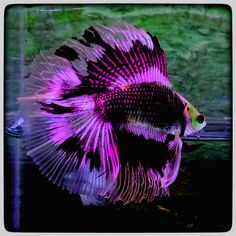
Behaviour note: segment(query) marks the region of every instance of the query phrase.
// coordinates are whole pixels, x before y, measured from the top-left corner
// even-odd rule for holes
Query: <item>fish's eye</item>
[[[204,122],[204,116],[202,115],[198,115],[197,118],[198,123],[201,124]]]

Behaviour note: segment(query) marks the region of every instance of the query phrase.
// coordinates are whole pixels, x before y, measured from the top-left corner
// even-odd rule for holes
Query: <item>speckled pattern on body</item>
[[[148,124],[155,127],[167,129],[175,124],[181,125],[183,121],[183,116],[184,104],[176,94],[169,88],[159,83],[140,83],[142,84],[137,84],[125,86],[103,94],[99,94],[96,98],[97,109],[102,111],[106,119],[115,123],[118,122],[118,123],[127,122],[134,123],[139,122]],[[182,120],[180,119],[182,116]]]

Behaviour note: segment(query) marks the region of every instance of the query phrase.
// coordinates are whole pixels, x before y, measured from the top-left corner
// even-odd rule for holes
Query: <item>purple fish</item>
[[[168,74],[165,55],[156,37],[151,34],[126,23],[110,26],[95,25],[86,29],[80,39],[75,38],[68,40],[56,50],[42,53],[35,58],[32,64],[30,77],[27,81],[24,96],[19,98],[24,110],[24,127],[28,135],[24,137],[27,153],[39,167],[43,174],[60,187],[74,193],[79,194],[84,204],[102,205],[108,202],[114,203],[120,200],[124,205],[133,202],[140,202],[145,199],[150,202],[157,196],[169,194],[168,186],[174,182],[177,176],[180,164],[182,144],[181,136],[188,135],[198,131],[206,125],[204,118],[186,99],[173,90]],[[144,166],[141,161],[132,166],[128,155],[125,162],[120,158],[117,133],[122,131],[160,143],[168,149],[169,155],[161,169]],[[156,159],[161,154],[157,148]]]

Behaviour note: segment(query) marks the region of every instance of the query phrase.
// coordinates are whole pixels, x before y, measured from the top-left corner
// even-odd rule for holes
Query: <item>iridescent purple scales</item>
[[[179,136],[184,134],[189,117],[186,111],[186,100],[173,91],[168,76],[165,55],[156,37],[131,25],[125,23],[112,26],[104,26],[98,25],[87,28],[80,39],[74,38],[67,41],[60,47],[54,51],[43,53],[36,57],[32,63],[30,79],[26,83],[25,95],[19,99],[24,109],[27,134],[25,138],[27,153],[49,179],[59,186],[80,195],[84,204],[92,204],[99,205],[108,202],[122,201],[125,205],[131,202],[139,202],[146,198],[149,202],[159,195],[168,194],[168,187],[176,178],[180,164],[182,143]],[[134,166],[128,156],[120,156],[117,141],[117,134],[123,129],[134,135],[158,142],[165,146],[169,153],[165,162],[160,171],[154,167],[147,167],[139,159]],[[157,149],[156,158],[159,158]]]

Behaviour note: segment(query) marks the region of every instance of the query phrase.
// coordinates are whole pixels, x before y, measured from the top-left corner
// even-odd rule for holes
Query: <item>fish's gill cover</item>
[[[26,83],[24,97],[19,98],[24,110],[27,135],[24,137],[27,153],[39,167],[42,172],[52,181],[59,186],[72,192],[86,195],[96,187],[97,192],[115,192],[111,183],[119,185],[118,177],[121,166],[118,151],[115,131],[111,123],[103,119],[102,114],[94,108],[97,94],[113,90],[118,87],[145,82],[159,82],[171,88],[166,65],[166,57],[158,42],[157,38],[142,30],[125,23],[109,27],[96,25],[88,28],[80,39],[74,38],[67,41],[60,47],[54,51],[49,51],[41,54],[35,58],[32,64],[30,77]],[[139,166],[137,170],[148,175],[142,180],[146,183],[151,183],[160,189],[159,180],[164,189],[176,178],[179,165],[173,165],[167,162],[163,170],[164,176],[160,176],[157,172]],[[181,140],[172,140],[169,149],[176,152],[175,157],[180,161]],[[129,168],[128,162],[124,169],[124,175],[130,181],[128,176]],[[149,198],[158,195],[159,189],[149,194]],[[165,136],[159,137],[155,136],[155,140],[164,142]],[[140,196],[139,200],[147,197],[147,192]],[[138,189],[144,184],[140,180]],[[132,197],[123,201],[129,202]],[[130,184],[130,191],[133,191]],[[93,173],[89,178],[89,173]]]

